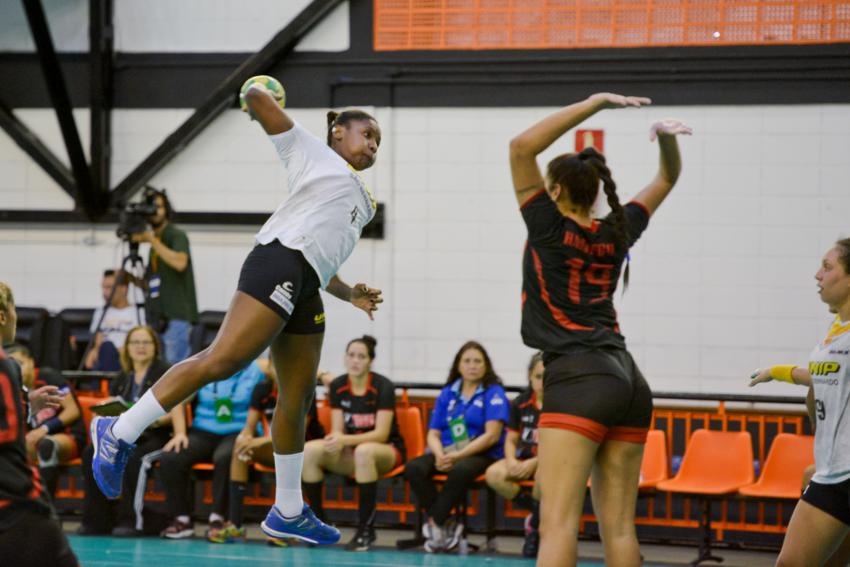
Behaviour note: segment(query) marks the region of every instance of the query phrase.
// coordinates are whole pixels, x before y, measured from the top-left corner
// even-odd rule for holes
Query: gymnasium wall
[[[123,52],[249,52],[258,50],[308,4],[311,0],[215,0],[144,0],[114,0],[115,50]],[[89,0],[42,0],[56,50],[63,52],[89,52],[88,22]],[[349,45],[349,2],[343,2],[300,42],[295,51],[345,51]],[[36,51],[21,2],[15,1],[0,3],[0,51],[24,52]]]
[[[703,392],[745,392],[747,374],[756,366],[783,361],[802,363],[830,320],[817,296],[813,277],[821,255],[839,235],[848,236],[850,105],[675,107],[603,112],[584,125],[605,130],[605,151],[624,199],[639,190],[655,173],[658,149],[646,139],[650,122],[666,116],[680,117],[694,127],[695,137],[681,139],[684,167],[680,182],[632,253],[632,287],[615,297],[630,348],[654,389]],[[349,282],[364,281],[384,289],[386,300],[373,324],[362,313],[326,297],[329,323],[322,366],[341,372],[343,347],[348,339],[367,331],[379,339],[376,369],[398,380],[442,381],[457,346],[472,337],[488,346],[497,369],[509,383],[522,384],[528,354],[519,337],[520,260],[525,232],[511,191],[507,162],[508,139],[553,108],[455,109],[373,108],[384,130],[378,164],[366,175],[379,200],[387,204],[386,239],[361,241],[340,275]],[[272,211],[285,194],[285,180],[274,152],[257,127],[236,110],[226,112],[151,182],[167,188],[177,210]],[[42,305],[51,309],[98,304],[100,270],[119,261],[122,253],[111,228],[0,225],[1,278],[13,284],[20,305]],[[201,309],[226,309],[255,228],[191,228],[190,233]],[[5,208],[69,209],[72,201],[4,135],[0,133],[0,190]],[[190,110],[119,110],[113,113],[114,184],[187,116]],[[62,158],[67,159],[52,111],[20,109],[15,112]],[[308,129],[323,136],[325,109],[294,109],[291,114]],[[87,148],[88,111],[78,109],[74,114]],[[572,148],[573,140],[567,136],[541,159]],[[777,384],[770,394],[802,394],[791,385]]]

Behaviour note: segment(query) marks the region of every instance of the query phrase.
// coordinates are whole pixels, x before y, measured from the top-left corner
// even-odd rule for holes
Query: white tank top
[[[850,398],[850,322],[842,322],[837,316],[823,341],[817,345],[810,356],[809,369],[812,376],[816,406],[815,458],[816,462],[816,472],[811,480],[824,484],[836,484],[850,478],[850,412],[848,405]]]
[[[295,123],[291,131],[269,136],[286,168],[290,194],[280,205],[255,236],[256,243],[267,244],[276,240],[288,248],[300,250],[319,277],[321,288],[325,287],[351,253],[361,234],[363,227],[375,216],[376,204],[370,191],[357,172],[339,155],[319,139]]]

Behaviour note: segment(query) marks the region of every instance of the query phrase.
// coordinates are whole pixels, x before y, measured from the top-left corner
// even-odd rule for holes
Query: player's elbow
[[[528,141],[522,134],[512,139],[509,144],[509,153],[512,158],[527,156],[533,156],[534,154]]]

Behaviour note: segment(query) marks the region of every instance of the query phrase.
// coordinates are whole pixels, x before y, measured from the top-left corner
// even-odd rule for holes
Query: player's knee
[[[488,467],[485,473],[485,477],[487,484],[491,486],[496,485],[501,485],[506,479],[504,468],[499,463],[495,463]]]
[[[355,466],[359,467],[366,466],[370,466],[374,465],[375,459],[375,446],[370,443],[362,443],[364,444],[357,445],[354,450],[354,456]]]

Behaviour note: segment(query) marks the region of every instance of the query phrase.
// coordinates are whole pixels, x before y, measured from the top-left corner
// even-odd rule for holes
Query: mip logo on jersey
[[[841,366],[838,362],[809,362],[809,372],[813,375],[824,376],[840,372]]]

